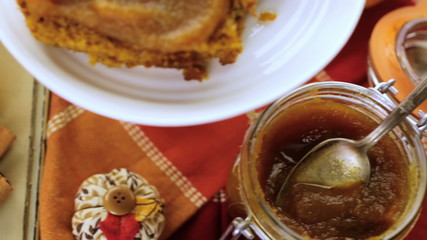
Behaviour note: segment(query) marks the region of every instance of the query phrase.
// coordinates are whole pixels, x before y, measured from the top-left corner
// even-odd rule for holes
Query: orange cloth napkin
[[[246,130],[251,120],[246,114],[220,122],[192,127],[166,128],[143,126],[123,122],[96,115],[53,95],[51,99],[48,129],[47,150],[43,169],[39,201],[40,231],[42,240],[74,240],[71,230],[71,218],[73,214],[74,197],[81,182],[93,174],[110,172],[113,168],[126,168],[141,175],[158,188],[162,198],[166,200],[166,226],[162,238],[181,239],[217,239],[228,222],[220,221],[224,214],[218,214],[227,208],[217,206],[224,203],[223,194],[216,195],[225,184],[228,172],[238,153]],[[367,43],[373,26],[384,13],[404,5],[410,4],[410,0],[387,0],[365,11],[355,32],[341,53],[311,81],[328,81],[333,80],[350,82],[366,85],[366,75]],[[427,235],[427,212],[423,214],[408,239],[421,239]],[[185,226],[177,231],[180,226]]]
[[[40,194],[40,218],[41,236],[43,240],[70,240],[75,239],[71,233],[71,220],[74,210],[74,197],[82,181],[94,174],[110,172],[113,168],[126,168],[139,174],[145,178],[159,190],[161,196],[166,202],[166,226],[163,235],[163,239],[169,236],[224,186],[228,170],[235,159],[249,122],[248,118],[244,115],[221,122],[191,127],[167,128],[140,126],[103,117],[84,110],[54,95],[51,100],[48,130],[47,151],[43,171]]]

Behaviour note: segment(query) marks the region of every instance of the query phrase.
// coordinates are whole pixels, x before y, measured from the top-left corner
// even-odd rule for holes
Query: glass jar
[[[397,82],[395,84],[396,90],[389,92],[386,96],[393,102],[398,103],[403,100],[422,79],[427,78],[427,0],[421,0],[414,6],[404,7],[393,11],[381,18],[375,26],[370,39],[369,46],[368,77],[370,81],[370,85],[374,86],[380,83],[385,82],[392,78]],[[427,111],[427,102],[418,107],[411,117],[414,122],[423,117]]]
[[[380,91],[387,91],[391,84],[378,86],[378,89],[362,87],[354,84],[339,82],[324,82],[309,84],[302,87],[281,98],[265,109],[247,131],[240,154],[231,172],[227,186],[227,190],[230,200],[230,211],[232,216],[236,217],[221,239],[226,239],[231,235],[231,239],[236,239],[242,235],[248,239],[306,239],[301,235],[292,229],[280,220],[274,209],[267,200],[259,179],[259,162],[257,162],[257,156],[259,149],[260,136],[266,133],[264,129],[283,113],[292,106],[315,99],[321,99],[327,101],[331,101],[351,107],[376,122],[380,122],[396,105],[386,99]],[[426,189],[426,159],[424,149],[420,139],[420,129],[409,121],[404,121],[390,133],[395,144],[401,148],[408,161],[408,174],[409,187],[407,200],[400,216],[378,239],[402,239],[414,224],[420,212]]]

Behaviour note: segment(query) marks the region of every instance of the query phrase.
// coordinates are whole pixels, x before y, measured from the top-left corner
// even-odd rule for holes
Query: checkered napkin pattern
[[[143,126],[102,117],[72,104],[53,94],[51,98],[50,113],[47,129],[47,145],[46,158],[44,163],[40,196],[40,213],[41,235],[43,240],[52,239],[73,239],[70,228],[70,222],[73,212],[74,196],[82,181],[94,174],[106,173],[115,168],[126,168],[141,175],[158,188],[161,196],[166,202],[166,227],[162,238],[167,238],[173,233],[220,191],[225,184],[229,170],[239,151],[239,147],[243,140],[243,136],[249,125],[249,118],[245,115],[215,123],[189,127],[167,128]],[[224,195],[216,201],[223,201]]]
[[[227,214],[226,195],[223,189],[226,182],[228,173],[240,149],[244,134],[250,123],[251,113],[246,114],[230,119],[210,124],[187,127],[167,128],[144,126],[110,119],[94,114],[68,102],[52,93],[47,131],[47,150],[43,169],[39,201],[40,230],[41,240],[70,240],[74,239],[71,233],[71,220],[75,194],[82,181],[94,174],[106,173],[115,168],[126,168],[141,175],[158,188],[161,196],[166,202],[166,226],[162,239],[199,239],[210,240],[218,239],[231,220]],[[413,4],[408,0],[388,0],[374,7],[365,10],[353,35],[345,47],[331,63],[310,81],[346,81],[366,86],[367,57],[369,36],[376,22],[387,12],[404,5]],[[412,240],[425,239],[427,235],[427,212],[424,211],[412,232],[406,239]]]

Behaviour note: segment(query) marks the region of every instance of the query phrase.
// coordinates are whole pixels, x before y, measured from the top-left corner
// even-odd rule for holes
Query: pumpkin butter
[[[322,141],[331,138],[340,137],[352,139],[360,139],[369,134],[378,124],[370,118],[355,109],[340,103],[318,99],[312,99],[291,106],[274,119],[260,134],[257,146],[257,164],[259,180],[266,198],[281,220],[297,232],[303,235],[318,239],[365,239],[382,234],[394,224],[403,212],[409,195],[408,160],[401,146],[389,135],[378,142],[368,153],[371,166],[371,176],[368,184],[346,188],[335,188],[329,189],[301,184],[290,186],[286,191],[285,201],[275,206],[276,195],[289,172],[292,168],[309,150]]]

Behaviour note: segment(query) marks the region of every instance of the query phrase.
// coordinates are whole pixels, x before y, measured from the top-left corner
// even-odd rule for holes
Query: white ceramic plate
[[[180,71],[139,67],[131,69],[110,69],[101,65],[89,66],[87,57],[83,54],[78,54],[62,49],[51,47],[34,40],[25,24],[23,16],[14,0],[2,0],[0,4],[0,38],[4,45],[25,68],[49,89],[65,99],[93,112],[113,118],[141,124],[161,126],[183,126],[207,123],[233,117],[269,103],[308,80],[328,64],[344,45],[355,28],[364,6],[364,0],[260,0],[259,10],[270,10],[277,13],[278,17],[273,23],[259,24],[255,19],[249,18],[244,36],[244,50],[235,64],[224,66],[212,62],[209,80],[202,82],[193,81],[185,82]]]

